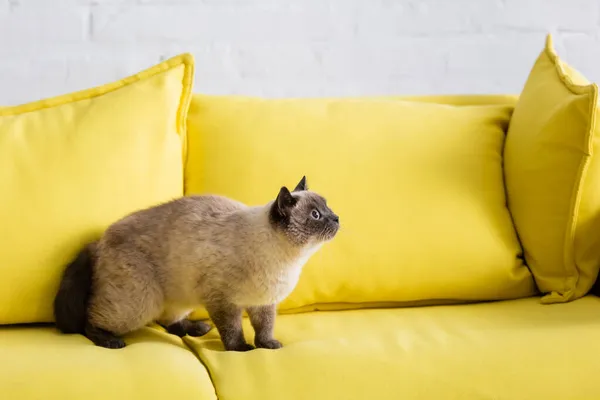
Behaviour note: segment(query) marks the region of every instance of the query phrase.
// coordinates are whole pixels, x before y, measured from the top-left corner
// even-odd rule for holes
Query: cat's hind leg
[[[117,336],[110,332],[106,330],[96,327],[92,325],[88,322],[85,327],[85,333],[86,337],[90,340],[96,345],[102,347],[113,349],[118,349],[122,348],[126,346],[125,341],[121,337]]]
[[[141,328],[155,320],[160,314],[164,306],[162,290],[152,271],[152,266],[145,258],[143,253],[137,252],[135,248],[120,252],[118,248],[107,248],[100,256],[94,269],[94,278],[87,308],[87,320],[85,328],[85,335],[96,345],[108,348],[121,348],[125,346],[122,336]]]

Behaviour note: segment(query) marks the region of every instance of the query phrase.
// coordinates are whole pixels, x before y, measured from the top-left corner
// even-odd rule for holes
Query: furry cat
[[[323,197],[308,190],[304,176],[292,192],[282,186],[276,199],[263,206],[253,207],[219,196],[188,196],[131,214],[111,225],[99,240],[86,246],[65,270],[54,304],[56,324],[63,333],[82,333],[98,346],[120,349],[126,345],[121,336],[156,321],[173,334],[199,336],[206,334],[211,328],[206,322],[188,320],[187,316],[198,306],[205,306],[220,336],[226,350],[245,351],[255,348],[244,340],[241,322],[242,311],[246,309],[255,332],[255,347],[275,349],[283,345],[272,336],[277,304],[287,297],[296,285],[303,266],[310,256],[324,243],[333,239],[339,228],[339,218],[327,205]]]

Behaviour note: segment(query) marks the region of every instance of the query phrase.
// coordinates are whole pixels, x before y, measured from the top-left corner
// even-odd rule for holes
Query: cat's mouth
[[[340,228],[340,226],[339,222],[335,222],[328,225],[324,230],[322,234],[322,237],[323,241],[330,241],[334,239]]]

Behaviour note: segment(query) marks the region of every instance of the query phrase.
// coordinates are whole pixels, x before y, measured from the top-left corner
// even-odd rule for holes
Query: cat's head
[[[270,218],[276,229],[280,229],[294,244],[301,246],[310,245],[317,245],[333,239],[340,227],[339,218],[327,205],[325,198],[309,190],[304,176],[291,193],[285,186],[281,188],[277,197],[270,207]]]

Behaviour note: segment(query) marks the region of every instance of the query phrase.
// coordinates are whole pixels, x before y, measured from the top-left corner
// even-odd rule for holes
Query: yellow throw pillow
[[[129,213],[182,195],[186,121],[193,82],[193,60],[190,55],[183,55],[164,62],[136,75],[105,86],[24,105],[0,109],[0,218],[3,233],[0,250],[0,323],[52,322],[53,318],[52,303],[64,268],[86,242],[96,239],[108,225]]]
[[[328,304],[325,308],[346,308],[385,303],[406,304],[422,301],[492,300],[528,296],[534,293],[534,283],[520,256],[521,251],[506,204],[502,168],[502,151],[506,129],[512,110],[512,105],[458,106],[380,99],[323,99],[269,100],[235,97],[217,97],[197,95],[193,98],[188,119],[188,161],[186,165],[186,193],[211,193],[225,195],[249,204],[263,204],[275,198],[281,185],[294,186],[303,175],[307,176],[309,187],[325,196],[333,210],[340,215],[341,230],[337,237],[313,256],[306,265],[296,289],[282,305],[282,309],[296,309],[310,305]]]
[[[597,275],[600,262],[600,159],[594,153],[600,151],[596,124],[598,87],[589,82],[579,73],[560,60],[552,47],[552,38],[548,36],[545,48],[534,65],[515,109],[508,131],[504,156],[508,204],[524,249],[525,259],[533,274],[540,291],[547,294],[542,301],[549,303],[569,301],[583,296],[591,287]]]

